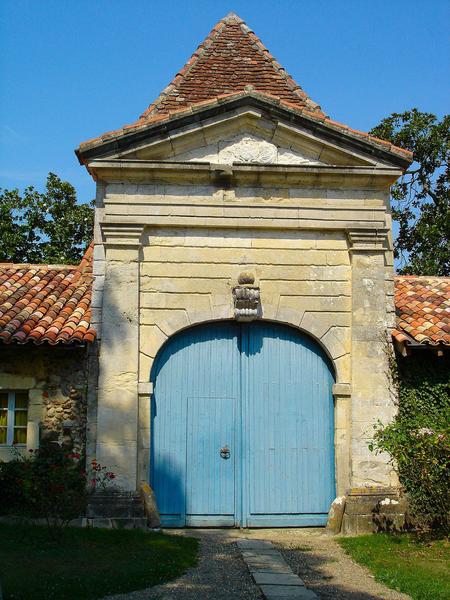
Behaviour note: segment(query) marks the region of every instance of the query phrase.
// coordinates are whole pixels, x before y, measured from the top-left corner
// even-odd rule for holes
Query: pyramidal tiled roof
[[[364,140],[382,149],[400,155],[405,159],[412,159],[412,153],[366,133],[351,128],[327,117],[318,104],[312,100],[275,59],[251,29],[236,15],[231,13],[218,22],[178,74],[159,96],[135,122],[82,143],[78,151],[79,156],[84,150],[100,143],[138,131],[154,124],[182,116],[227,100],[247,95],[257,96],[284,108],[325,124],[359,140]]]
[[[312,101],[296,82],[291,78],[265,47],[260,40],[237,15],[231,13],[218,23],[169,85],[140,117],[145,119],[163,113],[168,113],[203,102],[213,100],[223,95],[253,90],[286,101],[302,110],[306,108],[324,116],[318,105]]]
[[[78,266],[20,264],[6,263],[0,264],[0,342],[22,344],[27,342],[56,344],[60,343],[65,344],[92,342],[97,334],[91,325],[91,304],[93,244],[91,244]]]

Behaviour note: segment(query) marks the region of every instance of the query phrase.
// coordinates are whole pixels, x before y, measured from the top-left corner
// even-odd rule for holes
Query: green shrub
[[[57,447],[50,452],[43,450],[31,452],[26,456],[17,455],[11,462],[0,462],[0,514],[10,514],[32,518],[44,518],[49,525],[64,526],[71,520],[78,517],[84,513],[87,500],[86,475],[83,465],[78,456],[65,453],[61,448]]]
[[[392,361],[392,379],[398,399],[398,413],[395,419],[385,427],[381,422],[377,425],[371,449],[377,452],[383,451],[388,453],[409,501],[411,512],[418,524],[424,527],[436,527],[449,531],[450,525],[450,357],[437,357],[425,351],[417,356],[402,358]]]
[[[9,462],[0,462],[0,515],[15,514],[19,508],[24,506],[23,486],[21,484],[24,478],[26,468],[24,460],[16,459]]]

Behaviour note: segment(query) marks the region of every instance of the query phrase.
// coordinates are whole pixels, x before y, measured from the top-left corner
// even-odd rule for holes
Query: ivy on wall
[[[391,380],[398,404],[398,414],[390,424],[384,425],[380,422],[375,427],[375,433],[370,448],[376,452],[387,452],[398,474],[399,480],[407,495],[412,514],[421,526],[442,528],[448,532],[450,525],[450,353],[440,358],[432,352],[423,350],[408,357],[391,357]]]

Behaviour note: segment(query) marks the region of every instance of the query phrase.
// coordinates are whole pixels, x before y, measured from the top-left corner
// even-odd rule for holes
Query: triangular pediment
[[[253,107],[243,105],[239,111],[232,109],[228,112],[221,111],[214,117],[206,114],[204,120],[200,111],[189,123],[183,122],[180,126],[164,132],[150,130],[136,142],[119,151],[115,148],[108,158],[117,158],[182,162],[201,162],[221,164],[257,164],[347,166],[373,166],[386,163],[370,155],[343,143],[334,141],[304,126],[299,126],[270,115],[268,111],[257,110]]]

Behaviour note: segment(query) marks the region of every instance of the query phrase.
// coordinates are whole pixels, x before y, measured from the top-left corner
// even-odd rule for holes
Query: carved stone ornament
[[[241,272],[238,278],[238,284],[241,285],[253,285],[255,280],[254,275],[248,272]]]
[[[238,286],[233,289],[234,311],[235,320],[242,322],[247,322],[252,321],[261,316],[260,288],[255,286],[244,285],[242,286]]]
[[[230,165],[236,163],[259,164],[267,164],[320,165],[324,163],[291,148],[279,146],[259,136],[248,133],[239,133],[198,148],[193,149],[174,156],[171,160],[184,161],[207,161],[211,163],[216,163]]]

